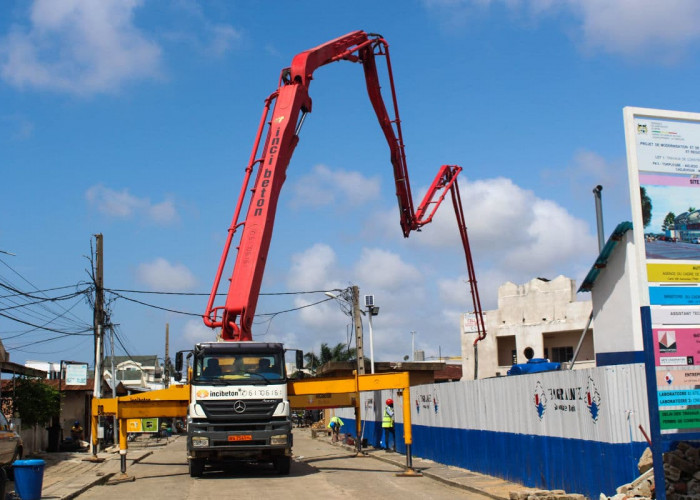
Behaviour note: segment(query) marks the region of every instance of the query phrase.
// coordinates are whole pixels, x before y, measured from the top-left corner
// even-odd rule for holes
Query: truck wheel
[[[291,457],[287,456],[281,456],[273,458],[273,464],[276,472],[281,475],[287,475],[290,473],[291,461]]]
[[[200,477],[203,475],[205,464],[205,460],[200,458],[201,459],[193,459],[195,458],[189,460],[189,472],[191,477]]]

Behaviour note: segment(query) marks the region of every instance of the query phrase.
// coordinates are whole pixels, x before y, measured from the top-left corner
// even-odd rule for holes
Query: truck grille
[[[262,400],[242,400],[200,401],[199,403],[209,420],[223,420],[234,421],[239,420],[254,421],[258,420],[263,421],[269,421],[278,404],[283,401],[280,399],[272,400],[268,399]]]

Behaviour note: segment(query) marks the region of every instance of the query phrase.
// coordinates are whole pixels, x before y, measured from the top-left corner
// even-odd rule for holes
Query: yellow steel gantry
[[[404,439],[406,446],[406,475],[415,476],[420,474],[413,470],[411,453],[412,443],[409,373],[405,372],[359,375],[355,371],[353,376],[343,377],[303,379],[288,382],[288,397],[292,408],[328,408],[355,407],[357,439],[356,447],[359,453],[361,449],[360,437],[361,433],[360,392],[393,389],[403,391],[403,408]],[[126,420],[131,418],[176,417],[186,417],[189,404],[190,388],[188,384],[171,386],[170,388],[114,398],[96,398],[92,400],[92,415],[91,422],[93,453],[93,459],[96,459],[98,438],[97,437],[98,419],[102,416],[113,416],[119,420],[119,449],[121,461],[121,479],[131,479],[126,474],[127,432]]]

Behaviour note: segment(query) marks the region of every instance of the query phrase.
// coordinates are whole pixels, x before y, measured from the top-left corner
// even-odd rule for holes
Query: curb
[[[61,500],[69,500],[73,499],[77,497],[91,488],[95,486],[104,484],[108,482],[115,473],[106,473],[105,475],[100,477],[93,481],[81,487],[75,491],[64,496],[58,497]],[[45,497],[48,498],[56,498],[54,497]],[[42,499],[44,498],[42,495]]]

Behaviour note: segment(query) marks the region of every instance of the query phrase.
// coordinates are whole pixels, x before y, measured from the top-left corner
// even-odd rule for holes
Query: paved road
[[[395,473],[404,471],[396,465],[369,457],[357,457],[350,451],[322,440],[311,439],[308,430],[295,431],[294,451],[295,455],[289,476],[279,476],[268,466],[251,464],[241,469],[216,470],[207,469],[203,478],[191,478],[188,473],[184,438],[176,439],[167,446],[162,447],[127,471],[137,479],[132,482],[95,486],[78,497],[82,500],[96,499],[103,500],[132,498],[145,499],[166,499],[170,500],[212,498],[282,498],[286,499],[307,498],[343,498],[384,499],[388,498],[404,500],[432,498],[437,499],[467,498],[477,500],[485,500],[489,497],[450,486],[427,477],[398,477]]]
[[[653,241],[645,243],[646,258],[670,259],[674,260],[685,259],[695,260],[700,259],[700,245],[684,242]]]

